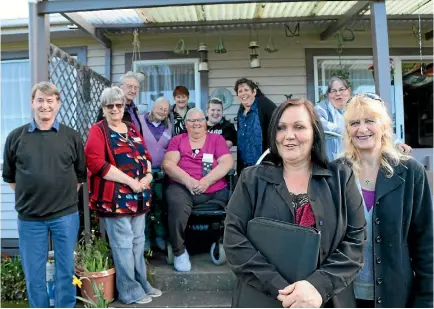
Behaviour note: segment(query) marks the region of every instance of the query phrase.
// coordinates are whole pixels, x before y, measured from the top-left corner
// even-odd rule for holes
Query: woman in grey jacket
[[[355,307],[351,284],[362,264],[365,220],[363,214],[362,200],[351,169],[343,164],[335,163],[327,164],[322,127],[311,102],[306,100],[291,100],[280,105],[274,113],[270,123],[269,137],[271,148],[270,163],[244,168],[227,208],[227,215],[225,223],[224,246],[228,262],[238,279],[238,283],[233,300],[233,306],[237,307],[241,306],[256,307],[257,303],[241,303],[239,299],[250,300],[249,296],[244,293],[243,286],[247,285],[255,289],[254,294],[261,293],[268,295],[272,299],[279,299],[283,307],[303,307],[318,308],[322,306]],[[247,224],[253,217],[264,217],[318,229],[321,235],[318,269],[302,281],[289,282],[279,273],[274,265],[270,264],[261,252],[256,249],[247,237]]]
[[[376,94],[360,94],[349,100],[344,116],[346,128],[344,135],[344,158],[353,168],[364,202],[364,210],[367,223],[367,240],[365,248],[365,261],[362,270],[358,275],[354,283],[358,307],[426,307],[433,308],[433,212],[432,198],[425,169],[420,163],[398,151],[393,144],[392,122],[384,102]]]
[[[342,138],[338,135],[342,135],[344,129],[343,110],[351,95],[351,89],[348,83],[344,78],[338,76],[334,76],[329,79],[327,91],[327,98],[316,105],[315,109],[321,121],[324,130],[330,132],[337,134],[338,136],[326,135],[325,140],[328,159],[333,161],[342,151]]]

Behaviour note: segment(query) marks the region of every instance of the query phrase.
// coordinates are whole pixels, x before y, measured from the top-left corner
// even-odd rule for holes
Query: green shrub
[[[20,301],[27,300],[26,291],[26,284],[24,274],[22,267],[21,261],[19,257],[12,257],[12,258],[3,255],[1,261],[1,301]]]

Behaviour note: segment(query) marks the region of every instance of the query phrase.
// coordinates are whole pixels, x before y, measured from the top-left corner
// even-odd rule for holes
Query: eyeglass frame
[[[195,119],[187,119],[187,122],[194,124],[195,123],[200,123],[205,121],[206,119],[204,116],[203,118]]]
[[[340,94],[344,92],[344,91],[350,89],[347,87],[341,87],[343,88],[336,89],[332,89],[328,92],[334,95],[336,95],[338,93]]]
[[[119,110],[125,107],[125,104],[123,103],[117,103],[113,104],[107,104],[102,106],[105,107],[110,110],[113,110],[116,105],[117,110],[118,109]]]

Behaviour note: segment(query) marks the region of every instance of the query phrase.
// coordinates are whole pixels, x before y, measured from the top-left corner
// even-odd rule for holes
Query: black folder
[[[247,237],[256,249],[266,258],[268,262],[276,267],[280,275],[291,284],[297,281],[304,280],[317,269],[320,243],[320,234],[316,229],[262,217],[257,217],[249,221],[247,231]],[[239,281],[237,286],[238,296],[232,306],[246,308],[269,308],[278,307],[282,308],[282,303],[273,296],[268,295],[244,283]]]

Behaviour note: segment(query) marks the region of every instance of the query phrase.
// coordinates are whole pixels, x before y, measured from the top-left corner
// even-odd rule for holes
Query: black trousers
[[[195,205],[203,204],[211,200],[218,200],[226,203],[228,200],[228,190],[226,189],[221,190],[214,193],[208,194],[192,195],[186,187],[177,183],[170,183],[165,192],[168,209],[168,223],[169,239],[175,256],[179,256],[183,254],[185,250],[185,228],[186,230],[188,220]]]

